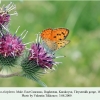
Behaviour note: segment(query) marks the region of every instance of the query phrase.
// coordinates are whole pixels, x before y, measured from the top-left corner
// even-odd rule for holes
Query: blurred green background
[[[67,40],[68,40],[72,41],[67,46],[61,49],[56,52],[56,56],[66,55],[66,58],[60,58],[55,60],[63,63],[59,64],[58,67],[53,66],[57,69],[56,70],[41,77],[41,80],[49,87],[76,87],[83,86],[81,87],[94,86],[100,86],[100,34],[100,2],[98,1],[27,1],[22,0],[13,2],[16,4],[17,9],[15,10],[18,12],[18,16],[11,16],[11,20],[9,30],[10,28],[10,32],[14,33],[19,25],[20,26],[21,26],[17,34],[18,35],[20,35],[24,29],[29,31],[27,36],[24,38],[23,42],[28,42],[35,41],[36,35],[38,33],[47,28],[57,28],[61,27],[68,28],[70,32],[67,38]],[[12,77],[10,78],[0,79],[0,86],[3,87],[39,87],[41,86],[37,83],[28,79],[20,77]],[[1,6],[4,4],[8,5],[7,4],[11,1],[2,1],[0,5]],[[13,11],[9,12],[13,14]]]

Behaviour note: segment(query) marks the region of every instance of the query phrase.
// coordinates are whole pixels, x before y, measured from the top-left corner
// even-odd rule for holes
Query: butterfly
[[[65,28],[60,28],[54,29],[48,28],[50,29],[46,29],[42,31],[41,35],[40,35],[44,43],[50,50],[54,51],[59,49],[63,47],[69,43],[71,41],[69,40],[65,40],[69,33],[69,30]]]

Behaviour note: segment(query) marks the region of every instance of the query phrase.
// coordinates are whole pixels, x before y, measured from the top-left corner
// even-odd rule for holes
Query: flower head
[[[53,65],[57,65],[58,63],[59,62],[55,62],[54,59],[56,58],[54,54],[55,53],[51,53],[46,50],[43,45],[40,41],[40,38],[39,40],[40,37],[37,37],[36,39],[36,43],[34,43],[32,44],[30,49],[28,51],[28,55],[26,55],[26,57],[22,60],[21,65],[24,72],[30,76],[31,75],[35,75],[42,70],[44,71],[42,73],[47,72],[46,70],[48,69],[53,70],[54,70],[54,69]]]
[[[10,19],[10,15],[6,13],[1,12],[0,15],[0,25],[4,25],[8,23]]]
[[[22,42],[20,38],[15,35],[13,36],[12,34],[8,33],[4,34],[3,35],[0,39],[0,54],[4,56],[5,57],[11,56],[15,57],[16,56],[20,56],[23,51],[25,48],[25,46]]]
[[[52,69],[53,63],[54,63],[53,59],[53,55],[48,53],[44,47],[42,47],[44,46],[39,43],[33,43],[31,47],[31,49],[29,53],[29,60],[31,60],[36,61],[38,65],[42,68],[48,68]]]
[[[16,10],[13,14],[9,14],[10,11],[16,8],[16,4],[15,6],[11,1],[7,6],[4,7],[4,6],[0,8],[0,28],[3,29],[1,28],[6,28],[6,24],[7,26],[10,20],[10,15],[17,15],[17,14]]]
[[[22,43],[22,39],[20,34],[20,37],[17,37],[16,34],[19,28],[20,27],[18,27],[14,35],[12,35],[12,34],[8,32],[4,33],[1,33],[0,42],[0,64],[3,68],[3,66],[7,66],[8,67],[6,68],[11,67],[17,64],[16,63],[17,60],[22,54],[25,49],[25,44]],[[26,33],[23,38],[24,38],[27,33],[27,31]],[[26,31],[23,32],[21,33],[24,33]]]
[[[46,72],[46,69],[54,69],[53,66],[55,64],[53,54],[49,54],[43,46],[42,44],[38,43],[33,43],[31,46],[31,48],[28,52],[28,54],[26,58],[22,61],[21,65],[23,69],[24,72],[30,76],[31,75],[37,74],[37,73],[43,69],[45,69]]]

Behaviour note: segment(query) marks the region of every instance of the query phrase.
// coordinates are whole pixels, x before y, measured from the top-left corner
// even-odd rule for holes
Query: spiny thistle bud
[[[25,46],[22,42],[21,38],[16,36],[17,35],[12,35],[12,34],[7,32],[6,34],[2,34],[2,36],[0,38],[0,63],[3,67],[3,65],[9,66],[13,66],[13,64],[15,64],[16,59],[21,55],[25,48]]]
[[[11,2],[12,3],[10,3],[6,6],[4,8],[4,4],[1,8],[0,6],[0,29],[4,29],[3,28],[6,30],[7,30],[7,26],[10,20],[10,15],[18,15],[16,11],[12,14],[9,14],[9,12],[16,8],[16,5]]]

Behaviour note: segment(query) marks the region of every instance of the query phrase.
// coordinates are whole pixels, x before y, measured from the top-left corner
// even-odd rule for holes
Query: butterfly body
[[[69,40],[65,40],[69,33],[69,30],[64,28],[50,29],[51,28],[47,29],[43,31],[42,30],[41,37],[45,45],[47,45],[50,50],[54,51],[59,49],[63,47],[69,43],[70,41]]]

